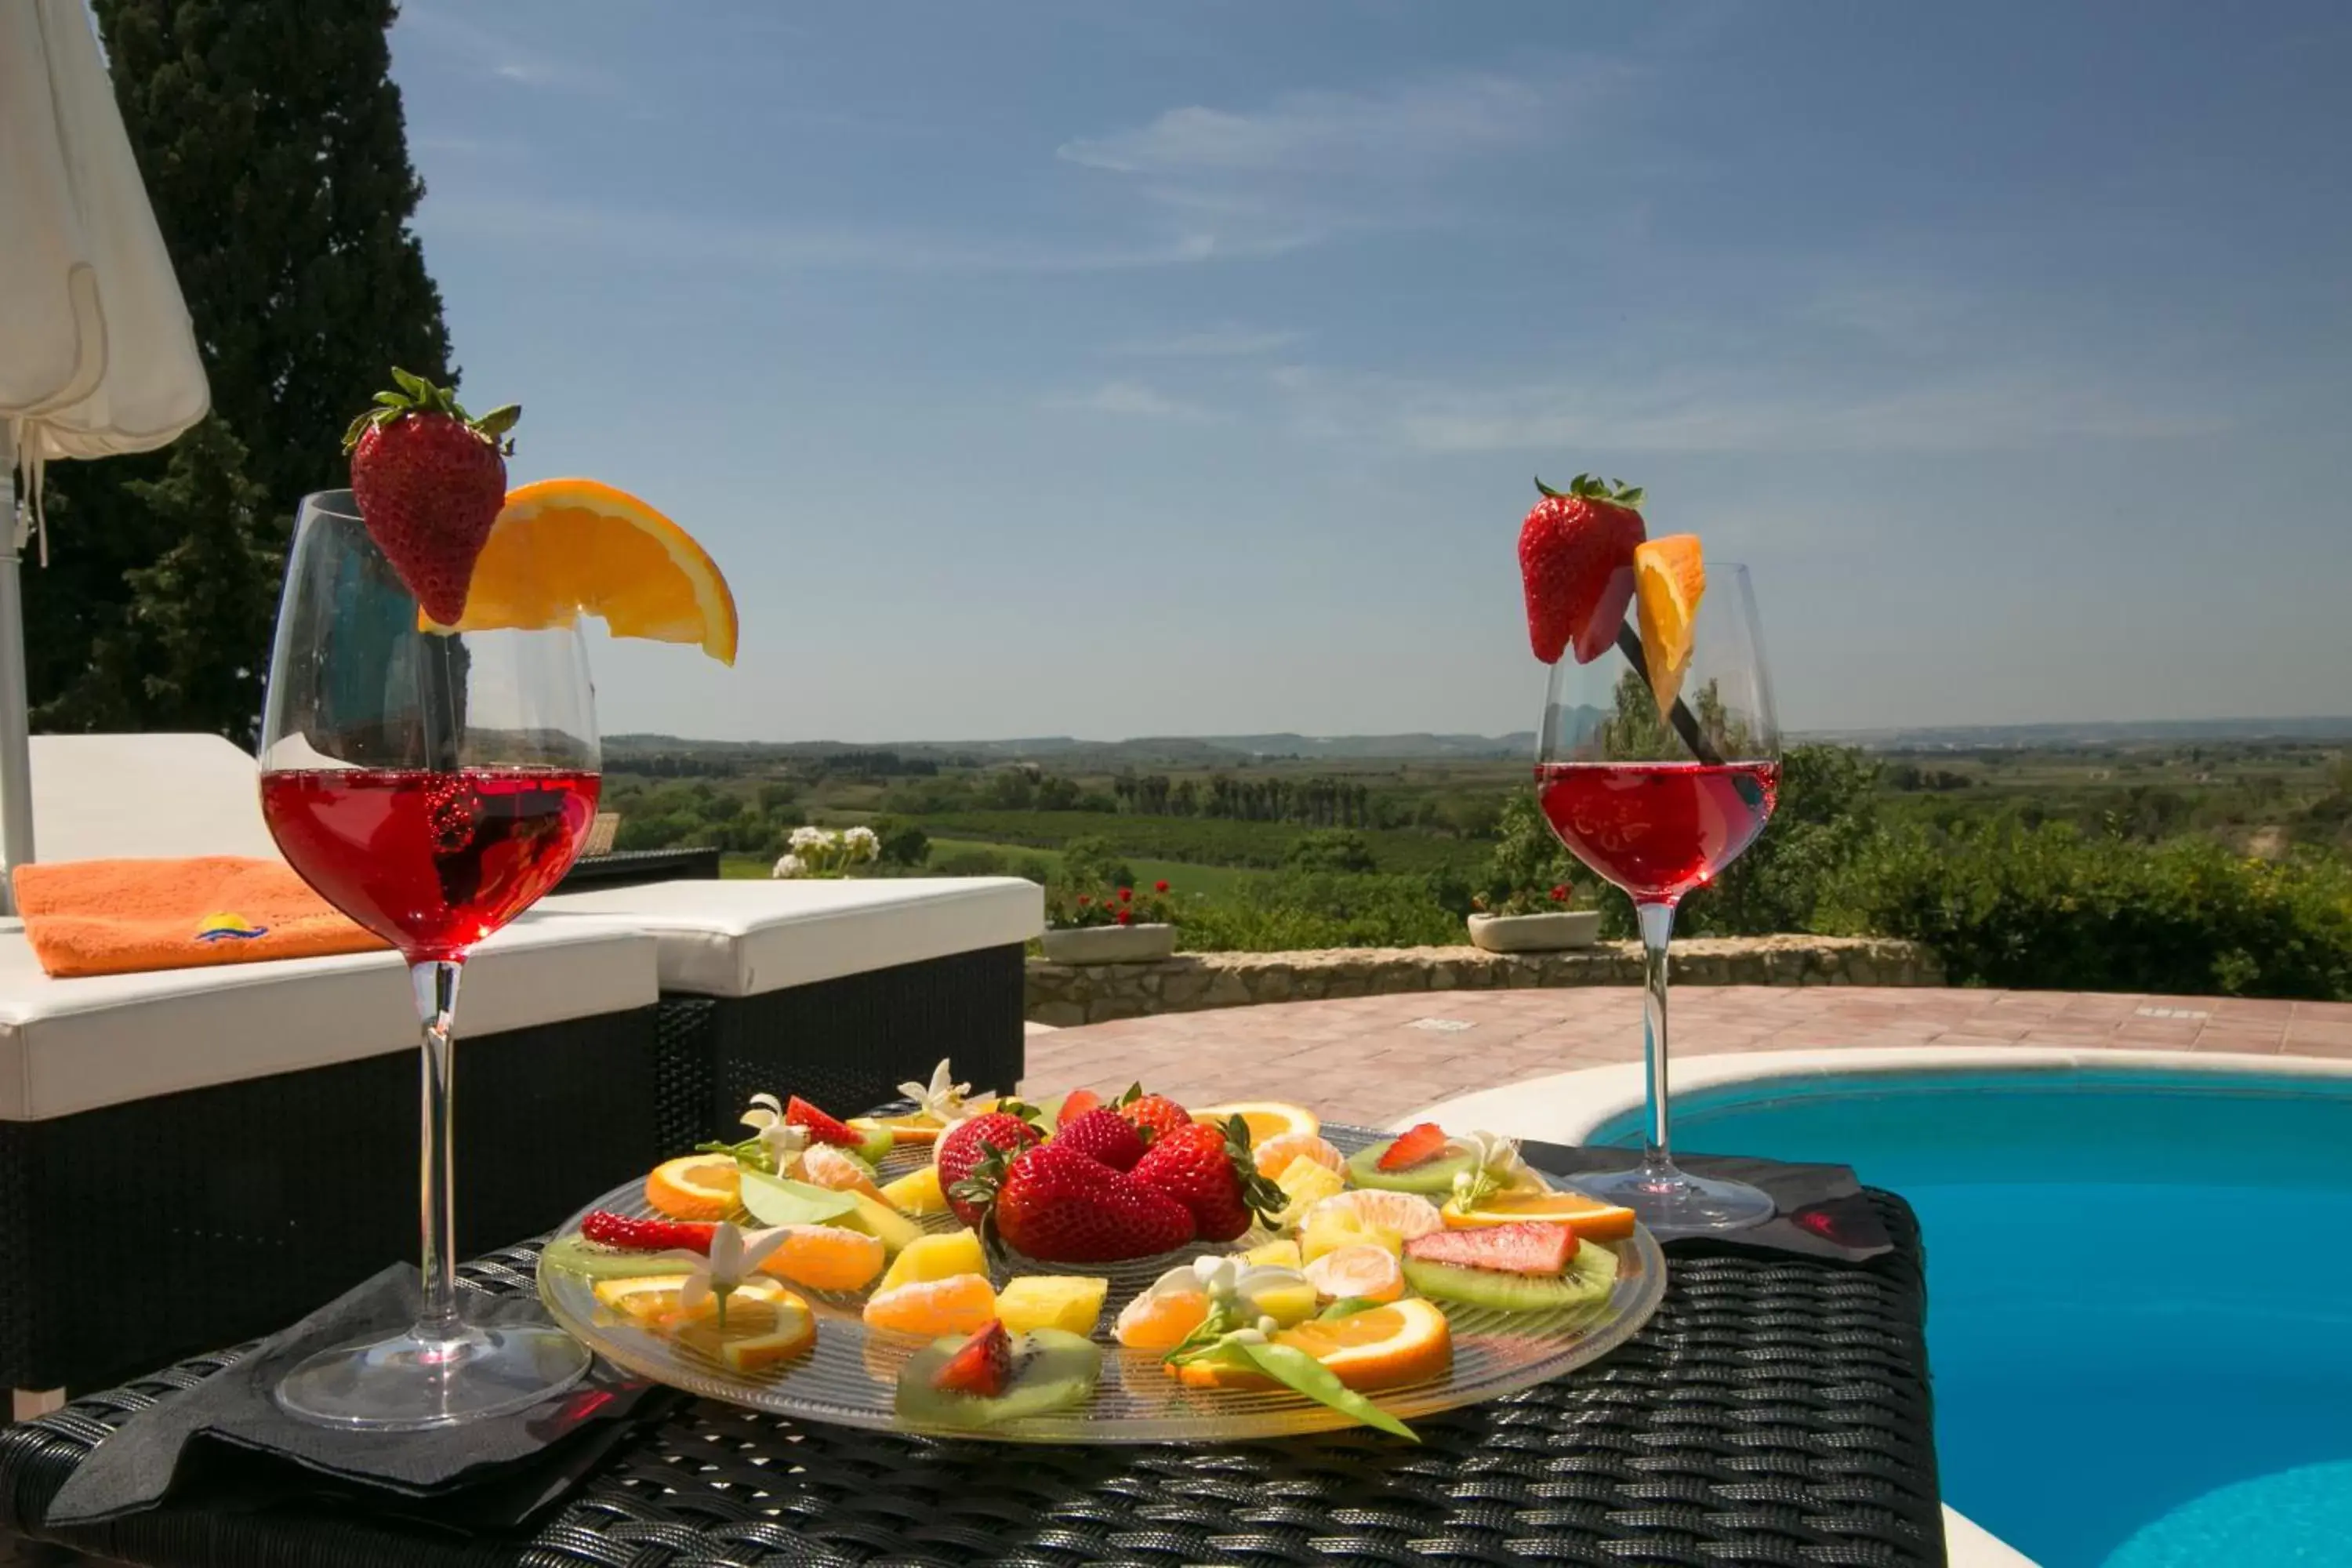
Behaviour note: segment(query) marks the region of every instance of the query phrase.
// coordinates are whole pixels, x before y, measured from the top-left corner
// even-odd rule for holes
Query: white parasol
[[[190,320],[129,143],[83,0],[9,0],[0,5],[0,861],[10,867],[34,858],[19,552],[37,530],[47,559],[41,472],[51,458],[95,458],[163,447],[205,415],[210,399]]]

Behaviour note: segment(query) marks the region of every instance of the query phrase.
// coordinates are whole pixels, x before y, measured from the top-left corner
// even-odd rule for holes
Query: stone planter
[[[1598,938],[1600,917],[1598,910],[1572,910],[1511,916],[1474,913],[1468,917],[1468,931],[1473,944],[1483,951],[1500,953],[1562,951],[1592,947]]]
[[[1042,933],[1044,954],[1049,961],[1074,965],[1150,963],[1168,959],[1174,952],[1175,927],[1165,922],[1128,926],[1108,925],[1087,928],[1050,929]]]

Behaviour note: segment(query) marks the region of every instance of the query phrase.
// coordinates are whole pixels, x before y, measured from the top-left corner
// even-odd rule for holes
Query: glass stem
[[[1673,902],[1641,902],[1635,908],[1644,952],[1644,1003],[1645,1085],[1648,1124],[1643,1167],[1648,1178],[1662,1184],[1681,1180],[1670,1153],[1668,1057],[1668,952],[1675,910]]]
[[[411,964],[411,978],[422,1030],[421,1166],[420,1173],[423,1305],[415,1328],[417,1338],[429,1342],[449,1342],[462,1338],[464,1331],[457,1302],[455,1268],[453,1117],[453,1018],[462,966],[453,961],[426,961]]]

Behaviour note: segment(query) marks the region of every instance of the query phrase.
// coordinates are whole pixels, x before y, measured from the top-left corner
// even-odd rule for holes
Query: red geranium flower
[[[1163,894],[1169,892],[1170,885],[1167,880],[1162,879],[1155,882],[1154,889],[1155,893]]]
[[[1089,907],[1093,901],[1090,895],[1079,895],[1076,900],[1078,907]]]
[[[1565,884],[1554,886],[1550,890],[1550,898],[1555,901],[1567,901],[1570,895],[1570,888]]]
[[[1118,899],[1121,903],[1130,902],[1133,895],[1131,888],[1122,887],[1117,889]]]
[[[1132,924],[1133,914],[1131,910],[1122,908],[1117,911],[1116,917],[1118,924],[1124,926]]]

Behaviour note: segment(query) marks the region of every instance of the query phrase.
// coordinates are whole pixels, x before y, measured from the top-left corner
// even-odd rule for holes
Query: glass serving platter
[[[929,1427],[906,1421],[893,1408],[898,1370],[928,1339],[867,1329],[859,1313],[866,1292],[821,1292],[794,1287],[815,1309],[819,1331],[813,1350],[782,1365],[745,1374],[666,1335],[624,1321],[597,1303],[588,1277],[555,1268],[540,1270],[540,1294],[555,1321],[598,1353],[631,1372],[690,1393],[801,1419],[962,1438],[1055,1443],[1220,1442],[1335,1429],[1355,1425],[1348,1416],[1290,1391],[1198,1390],[1181,1387],[1154,1352],[1125,1350],[1110,1335],[1119,1308],[1168,1269],[1198,1256],[1240,1251],[1276,1238],[1263,1226],[1229,1244],[1199,1244],[1152,1258],[1097,1266],[1038,1263],[999,1249],[990,1257],[994,1284],[1022,1274],[1102,1275],[1111,1282],[1095,1337],[1105,1351],[1100,1385],[1087,1405],[983,1427]],[[1453,1363],[1443,1375],[1375,1391],[1369,1397],[1402,1420],[1507,1395],[1582,1367],[1629,1340],[1654,1314],[1664,1292],[1666,1266],[1657,1242],[1645,1227],[1610,1247],[1620,1265],[1612,1293],[1603,1304],[1533,1314],[1444,1304],[1453,1337]],[[639,1218],[653,1215],[637,1182],[605,1194],[572,1218],[559,1234],[576,1235],[584,1215],[600,1208]],[[1365,1129],[1326,1123],[1322,1135],[1349,1153],[1389,1136]],[[885,1181],[929,1162],[929,1145],[902,1145],[880,1163]],[[951,1215],[921,1221],[931,1231],[959,1228]]]

